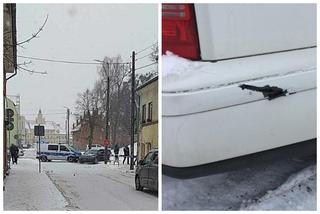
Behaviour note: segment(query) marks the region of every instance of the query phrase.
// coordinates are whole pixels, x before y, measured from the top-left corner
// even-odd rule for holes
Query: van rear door
[[[202,60],[216,60],[255,55],[302,48],[316,46],[316,4],[194,4],[195,10],[200,47],[201,56]]]

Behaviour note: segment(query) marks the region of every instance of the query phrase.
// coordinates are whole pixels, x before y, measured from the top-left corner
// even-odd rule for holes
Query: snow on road
[[[244,165],[233,170],[211,174],[206,176],[187,179],[175,178],[164,175],[162,178],[162,210],[237,210],[241,209],[254,210],[316,210],[316,155],[309,149],[303,148],[294,152],[285,150],[277,153],[273,152],[264,154]]]
[[[5,210],[14,210],[18,209],[23,210],[157,210],[158,204],[158,200],[157,193],[147,190],[143,192],[136,191],[134,187],[134,171],[129,171],[129,165],[114,165],[110,163],[106,165],[102,162],[98,164],[88,164],[70,163],[63,161],[55,161],[42,163],[42,174],[37,173],[38,162],[33,155],[33,154],[28,157],[28,153],[26,157],[19,159],[19,165],[12,167],[12,173],[7,180],[6,188],[13,190],[5,193]],[[19,193],[19,198],[15,197],[15,192],[20,192],[20,183],[21,177],[15,175],[17,168],[21,168],[21,174],[30,174],[30,178],[25,180],[25,186],[23,192]],[[28,196],[35,194],[39,191],[47,193],[47,185],[51,188],[47,197],[39,196],[37,200],[43,199],[44,200],[36,203]],[[42,180],[46,185],[41,184],[40,189],[35,181]],[[60,203],[50,205],[51,201],[56,201]],[[50,202],[48,206],[47,202],[50,197]],[[31,184],[33,188],[28,188]],[[28,206],[24,203],[28,201]],[[52,199],[57,198],[57,200]]]
[[[316,166],[312,165],[297,173],[289,177],[287,181],[275,190],[269,191],[262,197],[258,200],[254,201],[246,201],[242,203],[241,208],[243,210],[308,210],[311,208],[316,208],[316,196],[315,198],[316,190]]]

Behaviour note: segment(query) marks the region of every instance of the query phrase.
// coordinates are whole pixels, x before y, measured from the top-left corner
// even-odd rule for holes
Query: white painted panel
[[[284,97],[278,98],[272,101],[264,100],[234,107],[188,115],[171,117],[163,116],[162,123],[162,160],[165,165],[176,167],[186,167],[199,165],[227,159],[261,151],[287,145],[306,140],[316,138],[316,90],[311,90]]]
[[[195,7],[202,60],[214,60],[279,51],[314,46],[316,45],[316,4],[195,4]]]

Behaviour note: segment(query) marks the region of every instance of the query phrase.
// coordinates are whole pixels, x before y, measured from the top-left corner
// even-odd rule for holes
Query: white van
[[[190,167],[220,161],[305,141],[317,138],[316,114],[317,64],[316,4],[179,4],[162,4],[162,54],[162,91],[162,164],[173,167]]]
[[[69,162],[76,162],[81,154],[81,153],[77,151],[68,145],[66,144],[53,144],[43,143],[45,144],[40,144],[40,160],[44,162],[54,160],[66,160]],[[37,145],[37,158],[39,158],[39,154],[38,147]]]

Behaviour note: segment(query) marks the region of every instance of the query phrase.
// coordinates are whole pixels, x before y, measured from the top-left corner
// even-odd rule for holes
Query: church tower
[[[40,108],[36,119],[36,124],[45,124],[45,119],[42,114],[42,113]]]

